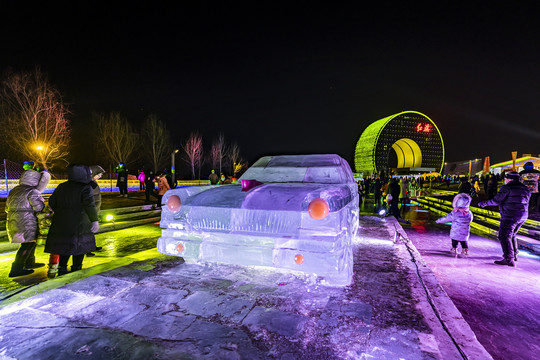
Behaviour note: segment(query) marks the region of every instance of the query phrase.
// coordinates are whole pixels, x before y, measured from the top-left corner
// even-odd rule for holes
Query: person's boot
[[[513,259],[507,258],[505,258],[501,260],[494,261],[495,264],[500,265],[504,265],[512,267],[515,267],[515,263],[514,263]]]
[[[76,266],[71,266],[71,272],[73,272],[78,271],[82,269],[82,265],[78,265]]]
[[[58,267],[58,264],[49,264],[48,267],[47,277],[50,278],[54,278],[56,276]]]
[[[18,263],[13,263],[11,267],[11,270],[9,274],[8,273],[8,277],[16,277],[28,275],[33,273],[35,271],[33,270],[28,270],[23,268],[22,264]]]
[[[451,250],[450,250],[452,255],[455,255],[453,256],[457,255],[457,248],[453,248],[455,247],[451,248]]]
[[[26,260],[24,268],[27,269],[34,269],[39,268],[45,266],[45,264],[43,263],[36,263],[35,260],[35,256],[29,256]]]
[[[58,269],[58,276],[64,275],[69,273],[67,266],[59,266]]]
[[[461,256],[467,256],[469,255],[468,250],[468,248],[463,248],[461,254]]]

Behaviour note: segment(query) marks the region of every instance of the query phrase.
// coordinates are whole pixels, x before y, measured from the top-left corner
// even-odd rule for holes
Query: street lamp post
[[[171,153],[171,175],[173,187],[174,189],[176,186],[175,167],[175,157],[176,153],[180,150],[176,149]]]

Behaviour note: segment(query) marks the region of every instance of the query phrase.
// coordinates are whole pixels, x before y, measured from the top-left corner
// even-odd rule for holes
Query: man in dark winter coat
[[[470,195],[472,187],[471,183],[469,182],[467,177],[462,177],[461,180],[461,184],[460,184],[458,189],[458,193],[465,193]]]
[[[514,261],[517,261],[517,242],[515,237],[521,227],[528,217],[528,205],[530,196],[530,192],[526,186],[520,182],[520,175],[516,172],[507,172],[504,180],[505,184],[500,188],[498,193],[491,199],[477,204],[481,207],[498,205],[501,217],[498,236],[503,252],[504,259],[495,261],[496,264],[501,265],[515,266]]]
[[[101,201],[102,203],[101,196],[101,191],[99,186],[98,181],[103,175],[105,171],[101,166],[97,165],[91,165],[90,169],[92,173],[92,180],[90,184],[93,190],[93,195],[97,214],[100,219],[99,213],[100,215]],[[101,250],[102,247],[95,246],[97,251]],[[94,253],[91,252],[86,255],[89,256],[94,256]]]
[[[374,197],[374,204],[377,209],[382,205],[381,202],[382,195],[381,194],[381,186],[382,188],[381,180],[378,178],[377,177],[374,183],[374,191],[373,189]]]
[[[493,199],[497,192],[498,182],[497,177],[494,175],[490,175],[487,186],[487,195],[488,199]]]
[[[127,191],[128,181],[128,170],[125,165],[124,163],[120,163],[116,168],[117,178],[117,186],[119,189],[120,194],[119,197],[127,197],[128,189]]]
[[[219,177],[215,172],[215,170],[211,170],[211,172],[209,176],[209,178],[211,185],[217,185],[218,181],[219,181]]]
[[[99,229],[98,215],[96,210],[92,188],[90,184],[92,179],[90,167],[82,165],[71,165],[67,167],[68,181],[58,185],[49,200],[49,206],[53,209],[54,213],[44,252],[60,255],[58,275],[67,273],[67,265],[69,258],[73,256],[71,271],[81,270],[85,253],[86,254],[96,250],[94,233]]]
[[[154,194],[155,189],[155,185],[154,180],[155,176],[153,171],[151,170],[150,170],[145,172],[145,192],[146,202],[150,202],[150,196],[156,197],[155,192]]]
[[[529,211],[534,212],[537,208],[537,204],[539,193],[539,185],[540,171],[534,169],[534,165],[531,161],[524,164],[524,169],[519,173],[522,178],[523,184],[527,186],[531,192],[531,195],[529,203]]]
[[[392,178],[388,187],[388,192],[391,197],[389,204],[390,205],[389,214],[394,216],[399,222],[410,223],[402,219],[400,215],[399,202],[399,197],[401,192],[401,188],[397,178]]]

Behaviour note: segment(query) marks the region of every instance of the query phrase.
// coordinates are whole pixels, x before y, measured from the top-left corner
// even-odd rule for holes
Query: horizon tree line
[[[68,159],[72,133],[69,118],[71,113],[63,101],[60,92],[51,85],[46,75],[37,67],[33,72],[16,72],[9,70],[3,76],[0,93],[0,121],[3,150],[15,156],[30,160],[35,160],[46,170],[68,164]],[[180,142],[178,149],[174,144],[165,123],[154,114],[149,114],[139,130],[117,111],[106,114],[93,113],[89,123],[93,125],[94,150],[112,165],[124,163],[137,165],[137,169],[149,166],[156,174],[163,169],[168,169],[174,151],[182,149],[181,158],[189,165],[192,179],[201,178],[201,169],[207,162],[214,169],[234,176],[247,167],[247,163],[241,158],[240,149],[236,141],[228,145],[222,132],[213,141],[206,157],[205,154],[202,135],[197,131],[193,131],[188,138]],[[140,145],[143,151],[136,151]]]

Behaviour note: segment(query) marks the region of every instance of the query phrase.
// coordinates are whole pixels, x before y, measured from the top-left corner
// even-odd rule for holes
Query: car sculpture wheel
[[[357,186],[348,163],[336,154],[317,155],[298,155],[266,156],[260,159],[244,173],[236,184],[186,187],[170,190],[164,195],[161,218],[162,236],[158,239],[157,249],[160,253],[182,257],[187,261],[203,261],[227,263],[249,266],[264,266],[316,274],[328,285],[341,286],[351,284],[353,262],[352,251],[352,239],[357,232],[359,209]]]

